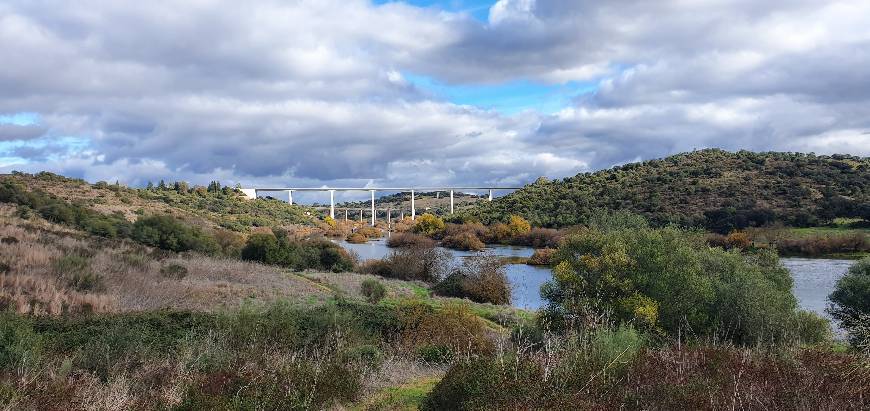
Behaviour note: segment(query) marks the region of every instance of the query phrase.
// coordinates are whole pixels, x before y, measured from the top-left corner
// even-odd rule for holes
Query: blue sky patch
[[[22,126],[35,125],[39,123],[39,119],[40,117],[38,113],[28,112],[18,112],[20,113],[4,114],[0,114],[0,124],[12,124]]]
[[[418,7],[432,7],[451,12],[460,13],[465,13],[482,22],[488,22],[489,10],[496,0],[406,0],[402,1],[390,0],[374,0],[373,3],[378,5],[382,4],[398,2],[404,3]]]
[[[577,82],[573,81],[561,84],[548,84],[535,82],[527,80],[520,80],[494,85],[448,85],[440,82],[431,77],[404,72],[403,77],[414,86],[439,98],[457,104],[474,106],[485,109],[494,110],[504,114],[513,114],[527,110],[535,110],[542,113],[551,114],[559,111],[571,105],[571,100],[579,95],[594,92],[597,88],[597,82]]]

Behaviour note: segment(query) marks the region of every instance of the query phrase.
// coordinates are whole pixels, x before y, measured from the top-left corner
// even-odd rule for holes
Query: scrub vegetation
[[[277,223],[237,230],[182,207],[158,206],[130,214],[58,194],[61,190],[22,185],[22,177],[42,183],[55,176],[17,176],[0,183],[0,409],[535,409],[867,409],[870,405],[870,317],[867,260],[856,263],[832,293],[830,311],[848,334],[848,343],[832,339],[829,321],[797,308],[791,280],[773,247],[751,229],[726,231],[719,236],[654,221],[630,212],[590,213],[580,227],[536,228],[521,214],[506,214],[495,224],[425,217],[426,227],[408,223],[388,240],[393,250],[385,259],[362,262],[309,228]],[[529,260],[553,266],[554,277],[542,290],[547,305],[537,313],[510,308],[511,290],[501,261],[483,252],[458,264],[435,243],[460,234],[485,243],[528,244],[541,250]],[[70,191],[115,190],[59,180]],[[225,190],[215,183],[205,193]]]

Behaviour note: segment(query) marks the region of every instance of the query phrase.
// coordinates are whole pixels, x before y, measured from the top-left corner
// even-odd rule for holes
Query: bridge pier
[[[291,205],[293,204],[293,200],[292,195],[293,190],[287,190],[288,194],[288,204]]]
[[[375,198],[375,190],[370,190],[371,196],[371,210],[372,214],[371,219],[371,225],[373,228],[376,224],[376,219]]]
[[[488,201],[493,201],[493,191],[491,188],[489,191]]]
[[[416,212],[415,211],[415,194],[413,189],[410,191],[411,195],[411,217],[412,221],[414,221]]]
[[[450,213],[451,215],[454,214],[454,191],[452,190],[450,190]]]
[[[330,216],[333,220],[335,217],[335,207],[334,196],[335,190],[329,190],[330,194]]]
[[[346,223],[348,220],[348,210],[349,209],[345,208],[344,213],[344,219]]]

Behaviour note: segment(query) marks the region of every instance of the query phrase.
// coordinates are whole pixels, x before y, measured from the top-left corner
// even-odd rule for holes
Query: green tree
[[[870,318],[870,256],[853,264],[845,275],[838,280],[834,290],[829,297],[831,304],[828,309],[832,317],[839,321],[842,328],[849,332],[851,342],[856,346],[869,344],[866,338],[870,337],[863,332],[859,333],[855,331],[868,331],[863,328],[869,327],[868,318]]]

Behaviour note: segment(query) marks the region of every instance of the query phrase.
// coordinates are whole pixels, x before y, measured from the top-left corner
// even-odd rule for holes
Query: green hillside
[[[734,153],[716,149],[707,149],[639,163],[634,163],[592,173],[583,173],[561,180],[549,181],[543,178],[516,192],[490,203],[482,203],[463,214],[486,223],[506,220],[510,214],[519,214],[537,226],[558,227],[581,224],[597,209],[624,209],[640,213],[659,224],[671,222],[689,226],[700,226],[723,233],[732,229],[779,223],[789,226],[805,227],[825,224],[838,217],[870,219],[870,159],[846,155],[821,156],[812,154],[771,152],[761,153],[742,151]]]

